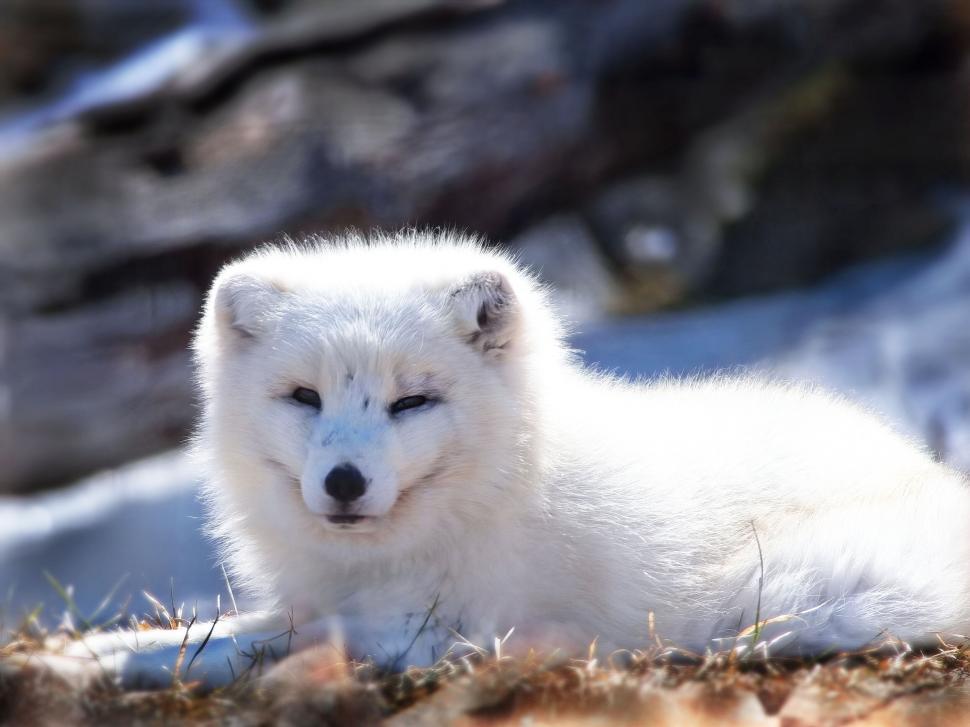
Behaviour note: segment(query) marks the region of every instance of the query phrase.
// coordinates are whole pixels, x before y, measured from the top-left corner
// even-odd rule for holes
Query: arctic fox
[[[270,612],[290,614],[306,642],[340,634],[352,655],[392,667],[429,664],[461,644],[491,644],[515,628],[512,640],[584,653],[595,639],[599,652],[644,647],[655,634],[685,649],[736,647],[754,634],[776,652],[807,654],[858,648],[889,635],[918,644],[970,630],[970,490],[967,481],[861,408],[810,388],[730,377],[632,382],[585,369],[564,342],[563,329],[541,285],[508,256],[452,234],[407,232],[394,236],[324,241],[264,248],[222,270],[212,288],[194,346],[205,407],[197,442],[209,465],[207,495],[211,522],[236,581],[262,594]]]

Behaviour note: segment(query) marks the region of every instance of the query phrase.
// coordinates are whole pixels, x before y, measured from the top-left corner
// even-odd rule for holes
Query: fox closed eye
[[[311,389],[304,387],[297,387],[291,394],[292,399],[301,404],[312,407],[318,410],[322,408],[322,401],[319,393]]]
[[[433,399],[423,395],[410,395],[402,398],[392,403],[389,408],[390,415],[396,415],[408,410],[414,409],[435,403]]]

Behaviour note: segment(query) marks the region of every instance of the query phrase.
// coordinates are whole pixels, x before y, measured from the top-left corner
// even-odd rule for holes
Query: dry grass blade
[[[196,623],[197,618],[194,614],[192,618],[185,628],[185,633],[181,643],[173,670],[173,680],[180,681],[181,668],[187,651],[189,638],[192,626]]]
[[[92,625],[81,613],[73,596],[72,590],[69,586],[65,586],[49,572],[45,570],[43,574],[45,578],[58,595],[64,602],[71,616],[75,618],[77,622],[85,632],[92,630]]]
[[[211,625],[209,630],[205,637],[196,650],[190,660],[186,668],[186,676],[187,678],[192,666],[208,644],[217,625],[220,619],[220,613],[219,602],[217,598],[217,614]],[[187,631],[186,636],[187,638],[188,633]]]
[[[154,626],[166,629],[174,629],[178,627],[178,624],[163,604],[149,592],[143,590],[142,595],[151,603],[155,610],[154,619]]]

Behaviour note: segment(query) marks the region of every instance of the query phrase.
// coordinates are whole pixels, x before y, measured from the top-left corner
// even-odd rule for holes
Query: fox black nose
[[[366,483],[362,473],[353,465],[349,463],[344,463],[334,467],[325,478],[325,489],[328,495],[342,503],[349,503],[359,498],[364,494]]]

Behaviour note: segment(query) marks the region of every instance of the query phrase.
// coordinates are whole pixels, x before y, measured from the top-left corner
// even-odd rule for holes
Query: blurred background
[[[104,598],[145,611],[141,590],[212,613],[224,579],[200,528],[196,470],[180,451],[196,414],[187,346],[206,287],[221,264],[264,240],[358,227],[445,226],[482,234],[513,249],[552,285],[588,363],[631,376],[742,368],[815,381],[877,409],[956,468],[970,469],[970,0],[0,0],[0,599],[8,626],[39,605],[55,620],[71,601],[72,619],[88,618]]]

